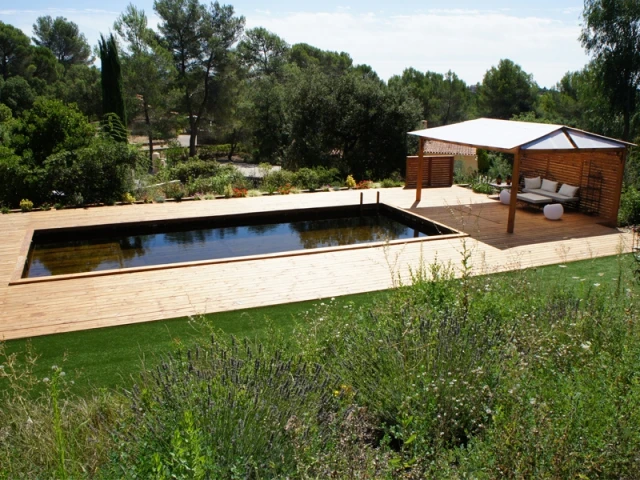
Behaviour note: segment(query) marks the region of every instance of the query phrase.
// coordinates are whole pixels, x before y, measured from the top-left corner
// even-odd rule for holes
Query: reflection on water
[[[324,247],[377,242],[412,237],[414,230],[387,217],[377,216],[365,216],[358,218],[348,218],[297,222],[290,224],[292,229],[297,232],[299,241],[303,249],[311,249]]]
[[[316,220],[238,227],[208,228],[141,235],[125,235],[52,243],[34,243],[30,257],[31,262],[24,276],[29,278],[55,275],[196,261],[272,253],[409,238],[427,235],[385,216],[373,215],[369,216]]]

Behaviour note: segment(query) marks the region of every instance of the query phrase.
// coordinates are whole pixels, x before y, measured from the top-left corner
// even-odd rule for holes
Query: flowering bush
[[[126,204],[130,204],[134,203],[136,199],[135,198],[133,195],[127,192],[123,195],[122,199],[122,203]]]
[[[346,186],[350,189],[355,188],[356,186],[356,182],[352,175],[348,175],[346,179]]]
[[[242,197],[246,197],[248,192],[249,191],[245,188],[240,188],[234,187],[233,190],[233,197],[237,197],[235,198]]]
[[[292,189],[292,185],[289,183],[286,184],[278,188],[278,193],[282,195],[286,195],[290,194]]]
[[[33,208],[33,202],[27,199],[22,199],[19,205],[22,212],[30,212]]]
[[[363,180],[359,182],[358,182],[354,189],[368,189],[372,188],[373,182],[369,180]]]

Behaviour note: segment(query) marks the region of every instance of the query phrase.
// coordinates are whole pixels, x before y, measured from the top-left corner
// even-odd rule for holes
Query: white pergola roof
[[[592,149],[623,149],[632,144],[560,125],[481,118],[455,124],[410,132],[409,134],[440,141],[488,149],[508,151],[519,148],[523,150],[569,150]]]

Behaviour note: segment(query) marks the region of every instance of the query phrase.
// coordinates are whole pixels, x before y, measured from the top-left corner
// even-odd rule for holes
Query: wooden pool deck
[[[399,277],[408,282],[410,270],[437,260],[459,266],[463,249],[470,250],[474,273],[481,274],[585,259],[631,251],[632,235],[598,224],[603,220],[568,211],[558,223],[546,220],[540,211],[517,209],[514,235],[506,233],[508,206],[460,187],[424,189],[420,205],[414,205],[415,190],[380,189],[381,202],[407,209],[467,233],[469,237],[308,254],[294,256],[129,273],[26,284],[8,285],[17,268],[21,268],[20,251],[27,233],[34,229],[234,214],[248,212],[331,206],[359,203],[360,191],[349,191],[237,199],[107,207],[4,215],[0,216],[0,340],[120,325],[203,313],[240,309],[359,293],[390,288]],[[376,202],[376,190],[363,191],[366,204]]]

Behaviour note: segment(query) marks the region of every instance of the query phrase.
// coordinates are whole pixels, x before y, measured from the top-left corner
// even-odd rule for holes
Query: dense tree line
[[[157,31],[149,27],[145,12],[130,4],[114,23],[113,34],[99,42],[103,71],[93,66],[92,50],[76,24],[64,18],[40,17],[34,25],[32,39],[13,26],[0,22],[0,103],[6,106],[1,125],[4,159],[22,155],[15,138],[36,105],[53,105],[42,100],[58,100],[57,108],[71,108],[89,121],[102,120],[105,113],[116,113],[101,122],[102,131],[117,139],[118,117],[129,131],[147,136],[153,154],[153,142],[187,132],[191,137],[189,156],[197,155],[196,143],[226,144],[229,158],[239,153],[257,162],[278,163],[290,169],[315,166],[336,168],[344,175],[351,173],[359,178],[384,177],[403,168],[405,155],[416,150],[405,132],[420,127],[420,120],[426,120],[431,128],[482,116],[564,124],[631,141],[638,137],[637,96],[640,79],[640,12],[636,3],[619,0],[586,0],[581,41],[593,59],[582,71],[567,73],[552,89],[540,88],[529,73],[507,58],[488,69],[481,83],[469,86],[454,73],[419,72],[411,67],[384,83],[368,65],[356,65],[346,52],[327,52],[306,44],[292,44],[263,28],[245,29],[245,21],[231,6],[190,0],[155,0],[154,9],[160,20]],[[109,73],[120,68],[122,79]],[[632,181],[640,176],[631,173],[627,180]],[[122,94],[108,96],[121,88]]]

